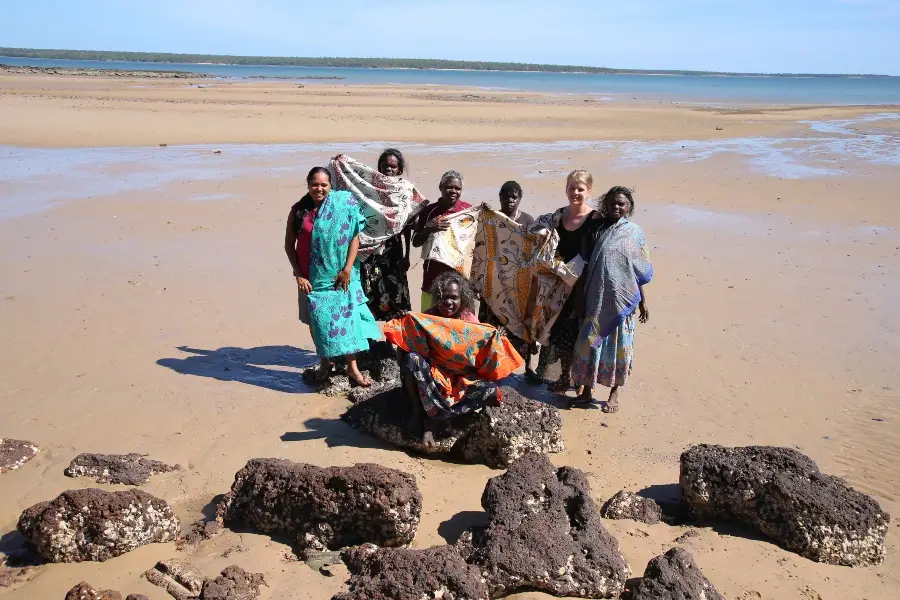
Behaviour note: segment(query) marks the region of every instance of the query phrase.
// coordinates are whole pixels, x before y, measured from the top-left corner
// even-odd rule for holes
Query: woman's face
[[[455,283],[450,283],[443,289],[438,307],[440,315],[449,318],[453,318],[457,316],[459,312],[461,304],[461,293],[460,286]]]
[[[590,197],[591,188],[582,182],[572,181],[567,184],[566,194],[570,204],[575,205],[579,205],[587,203]]]
[[[445,205],[453,205],[461,198],[462,190],[462,182],[457,178],[448,178],[442,182],[440,186],[441,200]]]
[[[317,172],[308,183],[308,190],[310,196],[314,202],[318,203],[323,201],[330,191],[331,185],[327,174],[322,172]]]
[[[604,198],[605,211],[608,217],[617,220],[628,215],[630,208],[630,203],[628,199],[625,195],[620,193],[615,195],[613,198]]]
[[[401,175],[399,159],[393,155],[388,155],[382,162],[380,172],[386,176],[397,176]]]

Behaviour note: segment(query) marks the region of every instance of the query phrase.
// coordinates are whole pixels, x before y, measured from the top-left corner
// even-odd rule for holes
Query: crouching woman
[[[424,313],[412,313],[385,323],[385,337],[398,347],[398,355],[404,390],[412,410],[407,430],[411,437],[422,438],[426,446],[433,443],[431,427],[435,422],[459,416],[485,406],[499,404],[501,397],[498,382],[523,365],[524,361],[502,332],[491,326],[478,323],[474,310],[475,294],[468,281],[456,271],[441,274],[434,282],[430,290],[434,306]]]

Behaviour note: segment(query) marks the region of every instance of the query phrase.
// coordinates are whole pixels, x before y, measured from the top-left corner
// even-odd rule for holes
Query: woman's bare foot
[[[362,374],[359,370],[356,359],[348,359],[348,376],[351,382],[352,383],[360,387],[369,387],[374,383],[371,378]]]
[[[426,430],[422,435],[422,442],[425,447],[431,449],[436,447],[436,443],[434,439],[433,431]]]
[[[618,397],[619,391],[619,386],[614,386],[610,391],[609,397],[606,403],[602,409],[606,413],[616,413],[619,409]]]
[[[593,388],[586,386],[580,386],[578,390],[578,394],[576,398],[569,401],[569,408],[578,407],[585,407],[593,405],[596,403],[592,393]]]

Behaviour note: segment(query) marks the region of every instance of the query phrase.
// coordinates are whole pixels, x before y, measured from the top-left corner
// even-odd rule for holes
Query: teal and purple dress
[[[369,350],[369,339],[381,339],[381,332],[367,304],[367,298],[362,289],[358,259],[353,264],[350,283],[346,291],[335,287],[335,278],[345,266],[350,243],[364,227],[365,221],[359,209],[358,203],[351,193],[344,191],[331,191],[318,210],[313,226],[310,259],[310,282],[313,290],[308,294],[312,335],[319,357],[331,358]]]

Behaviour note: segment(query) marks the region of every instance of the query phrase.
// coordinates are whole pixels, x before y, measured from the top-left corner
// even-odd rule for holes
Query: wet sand
[[[28,80],[9,95],[10,78],[5,78],[0,113],[5,117],[27,86],[67,86],[73,100],[37,99],[27,124],[1,118],[0,179],[4,188],[0,216],[0,325],[5,342],[0,350],[0,436],[32,440],[43,452],[21,469],[0,475],[0,551],[9,552],[20,542],[12,532],[21,509],[70,488],[96,486],[61,474],[78,452],[141,452],[185,470],[155,477],[142,488],[169,501],[186,523],[198,519],[249,457],[272,456],[330,466],[373,461],[414,473],[426,501],[415,547],[445,543],[482,518],[478,498],[493,470],[410,456],[359,434],[337,420],[346,401],[316,395],[299,380],[299,368],[315,360],[312,342],[297,320],[294,285],[281,245],[286,211],[303,192],[304,172],[339,150],[371,163],[383,145],[360,140],[405,140],[414,182],[433,197],[440,172],[453,167],[466,175],[464,199],[493,202],[500,183],[514,177],[526,188],[523,209],[537,215],[563,204],[564,172],[579,166],[594,171],[597,191],[615,183],[636,186],[637,213],[653,249],[656,278],[648,288],[652,322],[637,329],[635,370],[615,416],[593,411],[563,412],[566,452],[550,459],[587,470],[598,503],[624,488],[665,498],[677,493],[678,454],[693,443],[774,444],[799,448],[830,473],[875,496],[889,513],[900,513],[900,390],[900,319],[891,305],[900,295],[900,211],[894,141],[896,120],[834,124],[831,133],[801,121],[826,118],[743,115],[745,133],[707,131],[690,119],[712,119],[716,113],[680,108],[623,107],[647,112],[640,143],[623,143],[625,128],[609,135],[595,122],[582,134],[504,125],[472,125],[474,110],[445,103],[453,135],[435,144],[424,121],[417,139],[415,121],[386,138],[348,122],[337,123],[335,138],[293,137],[293,146],[240,144],[243,124],[210,110],[204,118],[221,125],[215,146],[151,148],[145,121],[170,119],[171,133],[178,129],[180,106],[138,117],[118,105],[92,124],[97,129],[75,144],[74,124],[64,125],[57,140],[41,114],[84,114],[80,88],[95,83]],[[888,533],[888,559],[882,566],[856,569],[815,564],[738,527],[703,528],[686,544],[711,582],[729,599],[892,599],[900,595],[897,519]],[[210,575],[231,563],[267,576],[263,599],[326,599],[344,586],[345,570],[328,579],[292,559],[288,546],[264,536],[226,531],[188,558]],[[159,559],[177,555],[170,544],[148,546],[102,564],[43,565],[26,584],[0,589],[3,599],[60,598],[78,581],[162,599],[167,595],[138,578]],[[606,520],[636,574],[688,528]],[[208,144],[192,126],[179,133],[186,144]],[[591,143],[546,144],[554,139],[583,139]],[[421,280],[421,264],[413,264],[413,287]],[[530,395],[552,402],[554,398],[524,386]],[[853,118],[853,109],[840,109],[839,119]],[[549,598],[527,592],[514,598]]]

